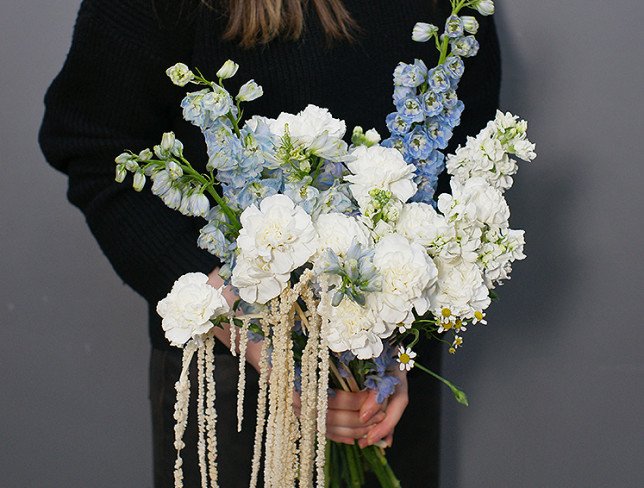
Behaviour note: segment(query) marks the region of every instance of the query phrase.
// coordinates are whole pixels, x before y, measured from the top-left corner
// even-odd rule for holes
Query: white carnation
[[[369,233],[369,229],[361,222],[354,217],[339,213],[331,212],[332,213],[321,214],[314,224],[318,234],[318,255],[330,248],[333,252],[339,256],[344,256],[353,243],[354,239],[364,247],[370,246],[372,242]]]
[[[247,303],[252,304],[256,303],[263,304],[276,297],[283,291],[289,280],[290,274],[277,274],[271,271],[269,266],[260,258],[251,261],[242,255],[237,258],[232,275],[231,282],[238,290],[240,298]]]
[[[202,273],[189,273],[180,277],[174,284],[170,293],[157,304],[157,312],[162,318],[162,327],[167,338],[173,346],[181,347],[192,338],[196,338],[208,332],[213,326],[211,319],[227,314],[230,309],[228,304],[222,294],[221,289],[217,289],[208,284],[208,276]]]
[[[237,239],[237,244],[241,254],[247,260],[261,259],[266,265],[268,270],[275,274],[287,274],[304,264],[313,254],[317,249],[317,235],[310,216],[287,196],[282,194],[276,194],[261,200],[259,208],[255,205],[248,206],[241,215],[240,220],[242,228]]]
[[[397,234],[391,234],[384,237],[376,244],[373,263],[378,270],[382,277],[382,291],[374,294],[377,299],[379,313],[382,318],[391,328],[400,323],[407,322],[413,317],[412,307],[420,314],[424,314],[429,308],[428,293],[435,283],[437,275],[436,266],[425,250],[420,244],[411,242],[401,235]]]
[[[320,312],[329,314],[329,333],[327,337],[329,347],[332,351],[340,353],[349,350],[360,359],[370,359],[379,356],[383,349],[381,335],[388,335],[388,329],[372,308],[364,307],[345,297],[337,307],[329,306],[327,310]]]
[[[405,202],[417,192],[417,186],[413,180],[414,166],[406,163],[400,152],[396,149],[377,146],[359,146],[351,152],[352,160],[346,164],[352,174],[344,178],[351,183],[350,190],[361,207],[367,206],[371,199],[369,192],[375,189],[389,191],[401,201]]]
[[[284,137],[287,131],[291,139],[295,143],[310,149],[312,153],[325,158],[335,160],[346,154],[346,144],[342,139],[346,132],[346,125],[344,121],[334,118],[327,109],[310,104],[302,111],[297,114],[282,113],[274,120],[270,120],[269,127],[271,132],[278,142]]]

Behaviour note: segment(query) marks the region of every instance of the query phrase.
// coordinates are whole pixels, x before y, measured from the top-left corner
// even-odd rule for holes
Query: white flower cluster
[[[174,284],[170,293],[157,304],[157,312],[162,318],[162,327],[168,340],[172,345],[181,347],[191,339],[198,339],[212,329],[213,325],[211,320],[227,315],[230,310],[229,306],[221,291],[208,284],[208,276],[202,273],[187,273],[179,278]]]
[[[536,156],[534,150],[536,146],[527,139],[527,122],[519,119],[511,114],[498,111],[495,119],[489,122],[486,128],[475,137],[468,137],[466,145],[457,149],[455,154],[448,156],[446,163],[447,169],[458,181],[464,182],[473,177],[480,177],[496,188],[506,190],[512,186],[512,176],[516,173],[518,168],[516,160],[512,159],[513,155],[525,161],[532,161]]]
[[[297,114],[281,113],[276,119],[254,116],[237,132],[227,121],[238,116],[231,96],[219,84],[187,96],[183,105],[188,119],[205,130],[218,178],[225,183],[223,196],[211,210],[206,193],[210,180],[192,177],[196,171],[183,159],[183,145],[170,133],[165,134],[159,145],[138,155],[124,153],[117,158],[117,181],[122,181],[128,171],[134,174],[134,189],[140,190],[150,176],[153,190],[168,206],[188,215],[209,217],[209,224],[201,230],[200,243],[224,259],[226,274],[244,302],[261,306],[278,297],[306,265],[328,285],[327,310],[319,310],[330,319],[327,341],[333,352],[350,351],[360,359],[376,358],[383,350],[383,341],[410,328],[416,318],[430,312],[439,320],[441,331],[483,321],[484,311],[490,304],[490,290],[509,277],[512,262],[523,258],[523,232],[509,229],[510,211],[502,192],[511,186],[517,166],[511,155],[529,161],[535,157],[533,144],[526,137],[527,124],[510,114],[499,113],[480,134],[447,158],[447,170],[452,176],[452,193],[439,196],[437,205],[408,201],[417,194],[416,165],[408,163],[398,148],[381,146],[377,132],[354,129],[351,149],[344,140],[347,125],[324,109],[311,104]],[[213,317],[229,310],[222,296],[206,285],[207,277],[195,274],[182,277],[158,307],[169,340],[178,346],[209,331]],[[180,86],[205,81],[179,63],[168,70],[171,80]],[[252,80],[243,85],[235,99],[242,103],[261,96],[263,90]],[[234,76],[239,67],[230,60],[216,73],[220,81]],[[416,37],[426,37],[433,27],[419,24]]]
[[[308,105],[305,109],[297,114],[282,113],[275,119],[268,119],[269,127],[278,144],[287,133],[295,144],[302,146],[315,155],[330,160],[339,160],[346,154],[347,144],[342,140],[346,132],[346,122],[333,118],[328,110],[314,105]]]
[[[245,302],[264,304],[279,295],[289,281],[291,272],[305,264],[317,250],[317,234],[311,218],[302,208],[298,206],[286,195],[278,194],[263,199],[259,207],[252,205],[241,214],[242,227],[237,242],[239,252],[232,276],[232,284],[238,288],[240,296]]]

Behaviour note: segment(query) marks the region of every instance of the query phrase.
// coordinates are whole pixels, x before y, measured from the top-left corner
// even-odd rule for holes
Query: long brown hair
[[[264,44],[278,37],[294,40],[300,37],[305,27],[305,14],[309,1],[311,1],[328,39],[332,41],[343,40],[351,40],[357,31],[357,26],[355,22],[341,0],[220,0],[226,10],[228,22],[223,38],[239,42],[243,47],[250,47],[260,44]],[[213,0],[201,0],[211,4]]]

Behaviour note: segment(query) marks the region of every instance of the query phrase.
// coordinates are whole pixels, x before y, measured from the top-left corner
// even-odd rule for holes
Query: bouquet
[[[207,284],[208,276],[196,272],[182,276],[157,307],[168,341],[184,350],[184,369],[177,383],[175,484],[182,487],[182,437],[186,426],[190,386],[187,367],[197,355],[199,454],[203,486],[217,485],[213,329],[231,323],[232,344],[239,343],[239,429],[244,398],[244,357],[249,340],[263,341],[251,486],[256,486],[264,450],[263,472],[266,487],[363,485],[365,469],[373,470],[382,487],[400,486],[380,445],[362,448],[325,439],[328,389],[375,390],[381,403],[394,392],[398,380],[393,372],[419,368],[446,384],[460,403],[467,404],[466,395],[451,383],[423,366],[413,350],[420,340],[437,340],[447,344],[451,354],[461,347],[467,326],[486,322],[485,313],[495,295],[495,287],[509,277],[513,261],[523,259],[524,232],[509,228],[510,211],[503,194],[518,169],[515,157],[529,162],[535,157],[534,146],[526,137],[527,122],[501,112],[479,133],[447,157],[444,152],[465,107],[456,92],[465,68],[463,59],[477,54],[477,19],[460,13],[466,7],[488,16],[495,10],[491,0],[451,0],[452,12],[442,32],[433,24],[417,23],[411,37],[417,42],[433,42],[440,53],[438,64],[429,70],[422,60],[397,65],[394,72],[394,111],[385,118],[390,134],[384,141],[375,130],[353,129],[350,145],[344,140],[347,125],[325,109],[310,105],[297,114],[281,113],[276,119],[254,116],[244,120],[244,105],[263,95],[262,87],[250,79],[234,96],[225,89],[225,81],[235,75],[239,65],[228,59],[217,73],[216,83],[180,63],[166,70],[173,83],[180,86],[197,85],[202,89],[188,93],[181,103],[184,118],[200,128],[206,141],[208,160],[202,173],[184,158],[182,143],[170,132],[151,150],[124,153],[116,158],[116,180],[122,182],[132,172],[134,189],[140,191],[149,177],[152,189],[171,209],[206,220],[197,244],[221,259],[220,276],[239,293],[240,300],[231,308],[219,290]],[[438,177],[446,168],[451,177],[451,194],[435,195]],[[301,396],[301,408],[296,412],[292,400],[294,390]]]

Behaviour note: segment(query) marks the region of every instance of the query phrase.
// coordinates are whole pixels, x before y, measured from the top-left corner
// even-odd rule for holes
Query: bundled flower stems
[[[461,404],[468,404],[463,391],[423,366],[414,349],[420,340],[439,340],[455,354],[468,327],[484,323],[497,286],[510,277],[513,261],[524,259],[524,232],[509,228],[510,210],[503,193],[511,187],[520,160],[534,160],[534,145],[527,138],[527,122],[502,111],[452,155],[444,152],[465,108],[457,93],[467,58],[478,53],[476,16],[460,14],[466,8],[490,16],[495,9],[491,0],[451,0],[452,12],[442,29],[422,21],[414,26],[412,40],[437,46],[439,63],[430,70],[421,59],[399,64],[394,71],[394,111],[385,117],[389,135],[384,141],[375,130],[353,129],[350,145],[345,142],[346,124],[325,109],[310,104],[297,114],[281,113],[275,120],[256,115],[244,120],[242,105],[264,95],[261,86],[251,79],[233,97],[223,84],[237,73],[238,65],[229,59],[216,73],[217,83],[179,62],[166,72],[176,86],[198,85],[199,89],[187,93],[181,104],[184,118],[201,129],[208,149],[206,168],[195,168],[184,156],[182,143],[171,132],[163,135],[160,145],[135,153],[128,151],[116,157],[116,178],[120,183],[132,172],[134,190],[141,191],[149,177],[153,193],[182,214],[206,219],[196,244],[221,259],[219,275],[241,298],[233,309],[202,273],[189,273],[179,278],[157,308],[168,341],[184,350],[183,369],[177,383],[175,486],[182,487],[182,457],[190,391],[189,364],[197,357],[198,455],[203,486],[217,486],[216,405],[214,378],[214,328],[230,324],[233,355],[239,347],[238,429],[242,427],[247,341],[262,341],[255,439],[250,486],[257,486],[260,470],[267,488],[363,486],[365,469],[372,470],[383,488],[400,486],[380,447],[339,444],[325,439],[328,389],[373,390],[381,404],[395,392],[399,381],[393,371],[419,368],[447,385]],[[451,193],[435,195],[438,177],[446,169],[451,177]],[[299,395],[299,411],[294,406],[293,395]]]

